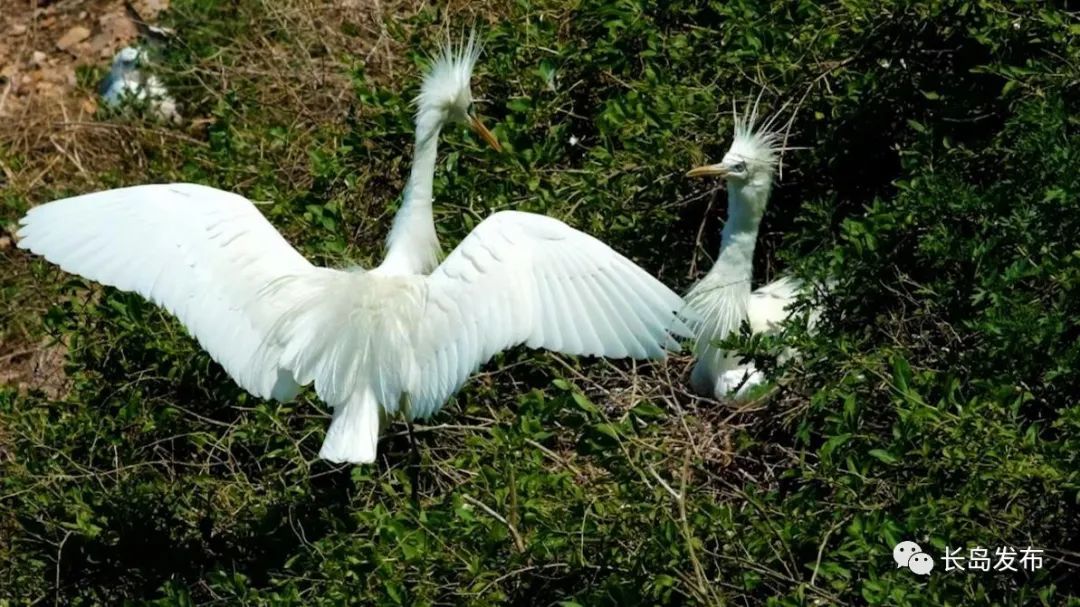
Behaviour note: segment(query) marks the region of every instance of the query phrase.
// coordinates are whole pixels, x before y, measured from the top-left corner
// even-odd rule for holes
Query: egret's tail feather
[[[319,454],[320,457],[335,463],[371,463],[375,461],[380,427],[380,407],[373,392],[369,390],[364,390],[342,405],[335,408],[332,421]]]

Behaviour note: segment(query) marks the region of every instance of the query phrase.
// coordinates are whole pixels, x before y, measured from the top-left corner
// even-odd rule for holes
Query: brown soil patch
[[[34,347],[26,347],[27,344],[6,346],[0,346],[0,386],[6,385],[13,386],[21,391],[40,390],[50,401],[64,398],[71,389],[71,381],[64,371],[67,349],[65,345],[48,340]],[[0,435],[0,449],[2,449],[2,437]]]

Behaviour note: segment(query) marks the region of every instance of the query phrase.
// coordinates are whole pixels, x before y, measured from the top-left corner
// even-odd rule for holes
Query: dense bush
[[[1080,549],[1080,142],[1077,116],[1080,51],[1075,14],[1037,2],[843,2],[522,0],[492,9],[475,86],[507,154],[494,155],[461,131],[447,132],[435,188],[440,236],[452,244],[494,209],[548,212],[607,241],[681,290],[716,250],[723,197],[681,177],[692,164],[721,155],[729,140],[731,103],[765,92],[761,103],[794,112],[792,144],[809,148],[787,154],[759,248],[760,280],[791,270],[829,288],[807,296],[825,315],[813,334],[795,325],[782,340],[742,337],[739,346],[768,367],[781,340],[798,345],[804,356],[778,370],[778,387],[748,408],[695,399],[682,391],[686,361],[646,368],[570,360],[520,350],[500,357],[419,435],[420,459],[413,459],[402,428],[392,427],[378,466],[337,468],[315,458],[329,416],[312,393],[286,405],[246,396],[168,316],[135,296],[92,288],[12,251],[3,260],[25,269],[52,306],[38,328],[66,342],[73,392],[63,401],[0,387],[0,604],[60,603],[259,604],[862,604],[1065,604],[1080,596],[1073,569]],[[362,57],[346,57],[355,94],[343,120],[312,125],[269,104],[256,79],[230,80],[225,96],[208,94],[187,68],[220,61],[222,74],[239,69],[221,49],[263,35],[292,50],[310,42],[258,27],[262,3],[174,0],[169,16],[184,38],[165,53],[191,113],[215,118],[198,144],[143,147],[150,169],[103,175],[102,185],[183,179],[234,189],[256,200],[297,247],[320,263],[372,263],[377,255],[407,169],[416,69],[389,79],[371,77]],[[1046,567],[1031,574],[937,570],[925,579],[895,568],[890,549],[900,539],[916,539],[936,557],[947,547],[1045,547]],[[389,30],[413,48],[412,65],[437,42],[446,15],[428,7]],[[4,194],[4,221],[63,191]]]

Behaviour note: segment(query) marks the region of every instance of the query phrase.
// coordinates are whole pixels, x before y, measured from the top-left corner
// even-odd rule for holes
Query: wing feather
[[[587,288],[577,290],[582,303],[581,310],[589,314],[588,324],[591,328],[595,337],[605,350],[613,357],[619,358],[626,357],[629,353],[622,340],[612,325],[612,319],[607,318],[612,313],[609,307],[601,300],[600,293],[601,289]],[[594,272],[582,279],[582,282],[589,280],[595,281],[599,277],[599,272]]]
[[[281,275],[309,273],[314,267],[290,246],[247,198],[196,184],[156,184],[110,190],[55,201],[31,209],[20,222],[19,245],[60,266],[64,270],[125,291],[136,292],[173,313],[217,362],[244,388],[261,397],[291,398],[300,387],[278,366],[274,352],[265,352],[263,358],[253,356],[285,302],[258,297],[262,288]]]
[[[648,358],[648,349],[639,336],[647,334],[648,330],[644,322],[634,314],[619,314],[619,301],[626,301],[625,285],[621,285],[607,272],[598,272],[596,277],[599,288],[594,291],[603,303],[606,316],[617,330],[620,337],[626,344],[628,356],[635,358]]]
[[[556,312],[561,323],[565,328],[566,343],[562,351],[569,354],[581,354],[587,351],[586,335],[582,315],[582,307],[577,298],[571,278],[572,271],[567,267],[568,255],[553,256],[551,260],[555,275],[553,296],[558,305]]]

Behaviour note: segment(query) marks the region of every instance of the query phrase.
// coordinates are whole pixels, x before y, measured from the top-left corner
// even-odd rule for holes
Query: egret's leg
[[[411,452],[413,457],[418,465],[421,459],[416,438],[413,429],[412,421],[406,418],[406,422]]]
[[[411,400],[407,394],[402,394],[399,406],[403,418],[406,423],[410,446],[411,451],[418,461],[419,459],[419,452],[418,447],[413,429],[411,409]]]
[[[409,466],[411,470],[410,478],[414,505],[419,507],[419,479],[421,459],[421,455],[419,451],[417,441],[414,433],[410,408],[411,403],[408,395],[403,395],[400,407],[406,424],[411,453]]]

